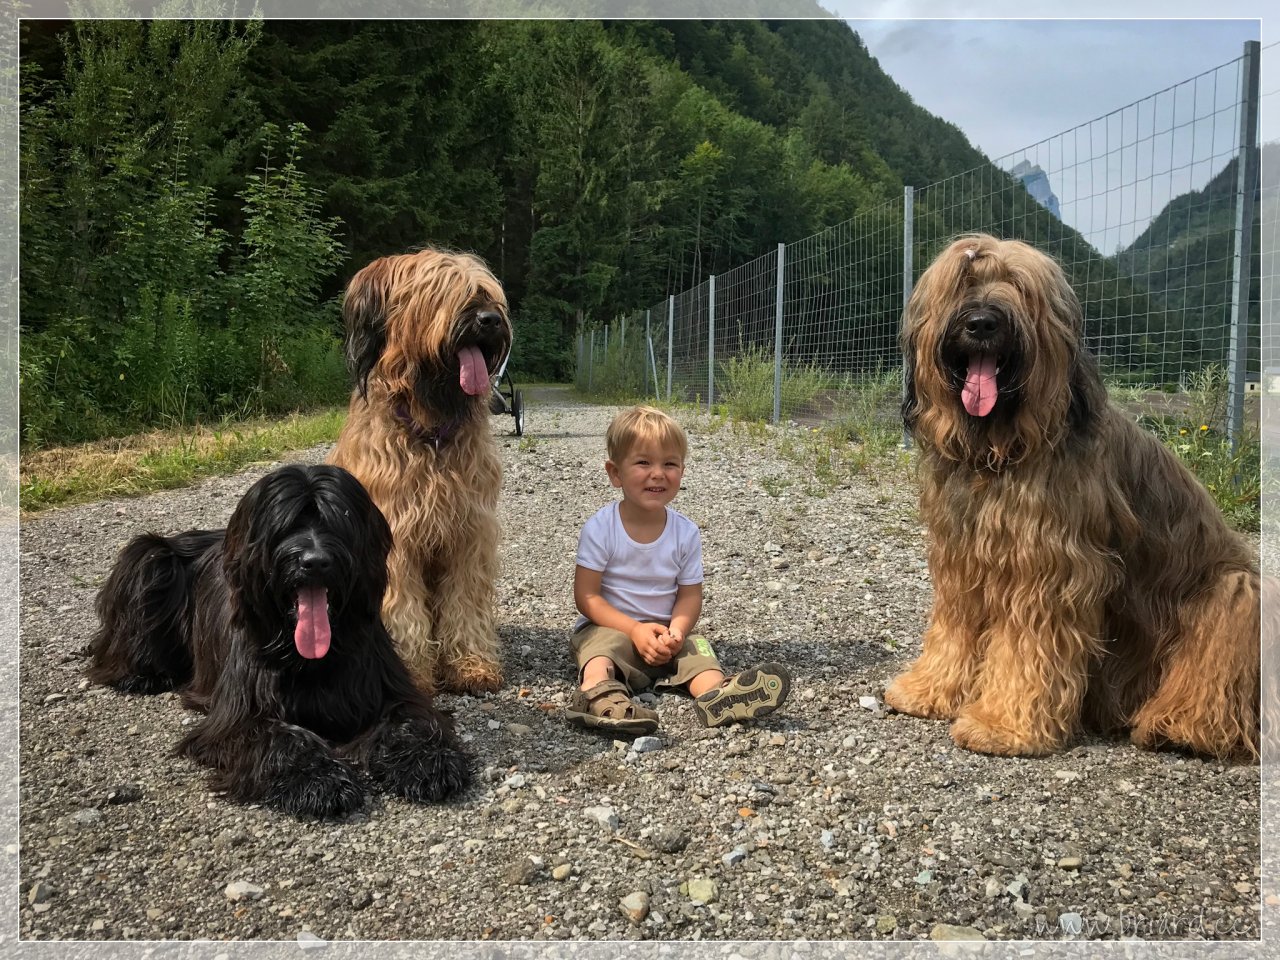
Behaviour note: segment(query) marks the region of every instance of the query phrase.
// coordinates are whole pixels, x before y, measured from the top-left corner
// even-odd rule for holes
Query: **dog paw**
[[[449,747],[425,748],[405,758],[398,765],[383,767],[378,778],[386,789],[410,801],[419,803],[443,801],[461,792],[471,782],[472,760],[470,755]]]
[[[956,709],[950,699],[941,696],[935,688],[925,682],[915,673],[909,672],[901,675],[891,682],[884,692],[883,700],[886,705],[898,712],[927,719],[951,719],[955,714]]]
[[[440,688],[448,692],[459,695],[474,695],[495,692],[502,687],[504,680],[501,665],[472,658],[468,658],[460,663],[443,667],[439,679]]]
[[[367,770],[371,778],[384,789],[414,802],[440,802],[462,791],[471,781],[472,757],[454,746],[453,738],[447,731],[447,722],[438,717],[420,717],[384,727],[378,732],[367,758]]]
[[[1004,756],[1039,756],[1054,752],[1062,746],[1059,740],[1041,739],[1021,734],[1009,728],[989,722],[974,713],[964,713],[955,719],[950,728],[952,739],[957,745],[974,752]]]
[[[295,816],[318,818],[338,818],[362,809],[366,799],[366,792],[353,769],[336,758],[326,763],[314,763],[302,768],[281,771],[270,785],[264,800],[268,805]]]

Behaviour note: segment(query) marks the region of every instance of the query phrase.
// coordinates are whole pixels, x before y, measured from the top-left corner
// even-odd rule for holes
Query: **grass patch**
[[[1143,426],[1153,430],[1159,438],[1196,476],[1208,491],[1230,525],[1239,531],[1254,532],[1259,531],[1261,482],[1260,467],[1260,441],[1257,426],[1246,418],[1234,450],[1226,431],[1229,381],[1226,369],[1219,364],[1212,364],[1188,378],[1187,394],[1189,408],[1186,414],[1164,415],[1143,418]]]
[[[116,496],[133,496],[187,485],[198,478],[232,473],[251,463],[278,460],[287,453],[335,440],[346,418],[346,406],[291,416],[283,421],[259,418],[207,427],[199,426],[156,431],[138,435],[22,454],[19,470],[19,506],[24,513],[34,513],[54,506],[85,502]]]
[[[764,421],[772,419],[775,384],[775,365],[773,351],[755,345],[718,364],[719,370],[716,382],[718,404],[733,419],[746,421]],[[781,411],[793,411],[807,407],[824,391],[832,388],[837,380],[815,365],[783,360],[779,388]]]

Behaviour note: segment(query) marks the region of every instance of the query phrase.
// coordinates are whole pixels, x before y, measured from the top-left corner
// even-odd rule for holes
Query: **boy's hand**
[[[669,628],[667,635],[669,657],[673,657],[679,653],[683,646],[685,637],[682,631],[678,628]]]
[[[652,666],[662,665],[670,660],[674,652],[670,648],[670,634],[664,625],[652,622],[641,622],[634,627],[629,636],[633,645],[644,661]]]

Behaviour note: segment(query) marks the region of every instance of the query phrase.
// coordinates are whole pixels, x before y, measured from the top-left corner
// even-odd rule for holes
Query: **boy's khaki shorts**
[[[665,664],[653,666],[645,662],[635,648],[628,636],[620,631],[588,623],[572,634],[571,646],[579,668],[578,678],[581,683],[583,669],[588,661],[597,656],[607,657],[614,663],[620,680],[635,694],[651,687],[684,687],[698,674],[708,670],[722,670],[720,664],[706,639],[698,635],[686,636],[682,649]]]

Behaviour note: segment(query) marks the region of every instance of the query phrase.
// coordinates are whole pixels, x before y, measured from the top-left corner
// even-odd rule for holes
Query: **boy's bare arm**
[[[703,588],[701,583],[686,585],[678,585],[670,626],[670,632],[678,650],[685,638],[693,629],[700,615],[703,599]]]
[[[574,590],[575,604],[580,613],[593,623],[608,628],[618,630],[628,636],[636,650],[647,663],[655,666],[667,662],[673,654],[667,650],[666,639],[669,631],[662,624],[638,621],[620,612],[602,597],[602,573],[577,565],[575,569]]]

